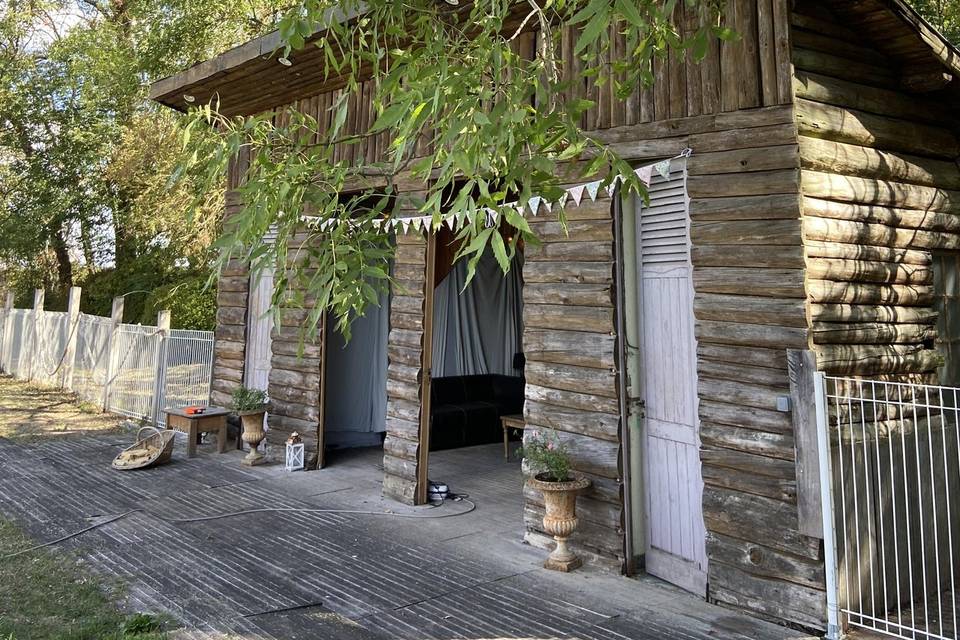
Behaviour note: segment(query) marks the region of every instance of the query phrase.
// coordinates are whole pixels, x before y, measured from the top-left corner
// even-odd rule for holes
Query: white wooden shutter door
[[[650,186],[650,204],[640,208],[638,219],[641,344],[645,405],[645,475],[647,499],[648,546],[645,559],[648,572],[703,596],[706,589],[705,529],[702,514],[702,479],[700,471],[697,401],[696,346],[694,329],[692,273],[685,161],[673,161],[670,178],[666,179],[655,173]]]

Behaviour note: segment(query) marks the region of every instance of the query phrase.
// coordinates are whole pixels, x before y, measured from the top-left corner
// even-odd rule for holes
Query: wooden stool
[[[227,420],[230,410],[220,407],[206,407],[203,413],[191,415],[186,414],[182,409],[176,409],[168,408],[164,410],[166,417],[166,428],[176,430],[187,434],[188,440],[188,457],[196,456],[197,440],[199,434],[213,432],[217,433],[217,453],[224,453],[226,449],[227,431]]]
[[[500,418],[503,431],[504,457],[509,460],[509,440],[508,433],[509,429],[514,429],[518,430],[522,433],[525,427],[524,419],[522,414],[512,414],[510,415],[502,416]]]

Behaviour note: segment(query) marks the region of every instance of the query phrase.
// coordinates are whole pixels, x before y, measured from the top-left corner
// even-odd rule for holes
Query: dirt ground
[[[0,437],[11,438],[34,438],[49,435],[65,435],[118,430],[124,419],[115,415],[100,413],[93,407],[81,403],[71,394],[34,386],[7,376],[0,376]]]

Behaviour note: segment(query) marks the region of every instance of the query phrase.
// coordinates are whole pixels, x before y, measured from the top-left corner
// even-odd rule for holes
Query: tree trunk
[[[81,247],[86,265],[90,268],[94,267],[96,258],[94,254],[92,241],[90,236],[90,232],[87,225],[81,222],[80,229],[80,235]]]
[[[63,227],[52,232],[51,237],[51,244],[57,260],[57,273],[58,283],[62,289],[67,289],[73,285],[72,276],[72,265],[64,234]]]

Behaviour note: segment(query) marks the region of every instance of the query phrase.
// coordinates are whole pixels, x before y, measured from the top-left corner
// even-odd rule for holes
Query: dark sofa
[[[434,378],[431,382],[431,413],[430,450],[438,450],[493,443],[502,441],[501,415],[522,414],[524,398],[524,378],[492,374]]]

